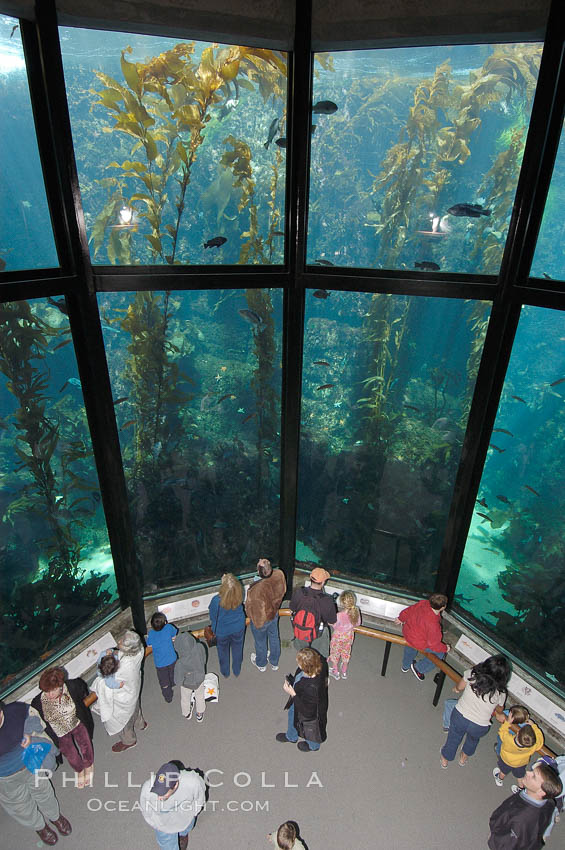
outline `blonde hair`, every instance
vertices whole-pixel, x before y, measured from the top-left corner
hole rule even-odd
[[[289,821],[280,825],[277,831],[276,839],[278,848],[282,850],[292,850],[296,841],[297,833],[295,825]]]
[[[305,647],[297,652],[296,660],[298,665],[308,677],[319,675],[322,669],[322,659],[319,653],[315,650],[309,647]]]
[[[356,604],[356,598],[355,593],[349,590],[345,590],[340,595],[338,599],[338,609],[347,611],[350,621],[354,626],[359,624],[360,620],[360,611]]]
[[[226,573],[222,576],[221,585],[219,589],[220,605],[223,609],[233,610],[243,603],[243,589],[240,581],[231,573]]]

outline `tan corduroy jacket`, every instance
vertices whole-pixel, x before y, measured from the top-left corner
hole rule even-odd
[[[246,613],[256,628],[261,628],[265,623],[275,619],[286,591],[286,580],[283,572],[279,569],[274,569],[270,577],[261,579],[250,586],[245,603]]]

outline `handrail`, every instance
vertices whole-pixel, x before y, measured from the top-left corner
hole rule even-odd
[[[354,626],[354,633],[381,640],[386,642],[385,652],[381,671],[381,675],[385,677],[390,651],[391,644],[403,646],[408,645],[406,639],[401,635],[366,626]],[[455,682],[459,682],[462,676],[444,661],[429,652],[421,651],[428,658],[438,667],[440,672],[433,700],[434,708],[438,704],[444,681],[446,676]],[[88,707],[97,701],[97,695],[92,692],[84,700],[84,704]],[[555,758],[555,753],[544,744],[537,752]],[[197,639],[204,637],[204,628],[192,630],[190,633]],[[278,610],[280,616],[290,617],[292,613],[291,608],[282,608]],[[145,648],[145,657],[153,653],[151,646]],[[511,728],[516,732],[520,728],[512,724]],[[250,617],[246,617],[246,626],[250,623]]]

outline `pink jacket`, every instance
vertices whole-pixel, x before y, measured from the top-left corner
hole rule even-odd
[[[354,626],[351,622],[347,610],[338,611],[336,624],[332,626],[333,634],[338,635],[344,635],[353,633]],[[357,625],[360,625],[360,621]]]
[[[419,650],[429,649],[441,653],[447,652],[447,646],[442,640],[441,615],[435,614],[428,600],[423,600],[404,609],[399,613],[398,618],[403,624],[403,636],[409,645]]]

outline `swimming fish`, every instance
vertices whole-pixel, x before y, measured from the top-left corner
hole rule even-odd
[[[205,248],[220,247],[227,242],[227,238],[222,236],[218,236],[211,239],[204,243],[203,247]]]
[[[63,298],[56,300],[48,295],[47,300],[50,305],[57,308],[59,311],[65,315],[68,315],[68,311],[66,305],[65,299]]]
[[[131,420],[129,420],[120,427],[120,430],[123,430],[132,426],[135,424],[135,420],[133,419]]]
[[[552,277],[548,274],[544,272],[543,271],[542,275],[545,279],[552,280]]]
[[[257,412],[253,412],[243,419],[241,423],[242,425],[244,424],[253,418],[257,416]]]
[[[500,500],[502,502],[508,505],[511,505],[511,503],[509,499],[506,496],[502,495],[497,495],[496,498]]]
[[[269,146],[279,131],[280,127],[281,118],[277,117],[272,120],[272,121],[269,127],[268,136],[267,140],[264,144],[264,148],[268,150]]]
[[[481,498],[483,499],[477,499],[476,502],[486,509],[488,509],[488,505],[485,498]]]
[[[489,447],[493,448],[495,450],[499,453],[502,453],[506,450],[494,445],[496,444],[489,443]]]
[[[324,300],[328,298],[330,293],[328,292],[324,289],[319,289],[313,292],[313,297],[319,298]]]
[[[511,395],[511,398],[516,400],[522,403],[527,404],[527,402],[521,397],[515,395]]]
[[[334,385],[335,387],[335,383],[328,383],[317,387],[317,390],[321,390],[333,387]]]
[[[323,100],[317,102],[312,108],[312,114],[322,114],[329,115],[334,113],[338,110],[338,106],[332,101],[328,100]]]
[[[329,367],[330,365],[330,363],[326,361],[314,361],[313,365],[320,365]]]
[[[239,315],[258,330],[258,331],[262,331],[266,328],[266,324],[262,318],[255,312],[249,309],[238,309]]]
[[[492,520],[489,516],[485,514],[480,512],[476,512],[477,514],[478,515],[488,521],[492,524]]]
[[[492,211],[484,209],[480,204],[459,203],[454,205],[447,210],[448,214],[458,217],[467,217],[480,218],[481,215],[489,216]]]
[[[524,487],[534,494],[539,497],[541,497],[541,494],[535,490],[535,489],[528,485],[523,485]]]
[[[1,256],[0,259],[0,272],[4,271],[6,267],[6,263],[4,259]]]
[[[275,141],[275,143],[278,147],[286,149],[287,147],[287,141],[286,137],[281,137]]]
[[[79,379],[73,377],[68,379],[59,391],[59,393],[63,392],[63,391],[69,384],[73,386],[81,388],[81,383]]]
[[[275,236],[283,236],[283,238],[285,234],[284,231],[275,230],[277,231],[272,231],[272,235]]]
[[[565,377],[560,379],[559,379],[551,383],[550,382],[550,387],[553,387],[565,382]]]
[[[404,404],[404,407],[415,411],[418,412],[420,412],[420,408],[410,404]]]
[[[127,397],[121,397],[112,402],[114,406],[115,406],[120,404],[126,401],[129,397],[125,396]]]
[[[421,262],[415,262],[414,267],[418,269],[432,271],[439,271],[441,267],[437,263],[430,261],[423,261]]]
[[[492,433],[496,433],[496,432],[505,434],[514,437],[513,433],[508,430],[501,428],[494,428]]]
[[[489,585],[485,582],[480,582],[476,583],[473,583],[473,586],[477,587],[479,589],[484,591],[484,590],[488,589]]]
[[[67,345],[73,340],[70,339],[68,339],[56,345],[53,349],[53,351],[55,351]]]
[[[335,266],[333,265],[335,264],[328,260],[321,258],[316,260],[314,264],[317,265],[329,266],[330,267]]]

